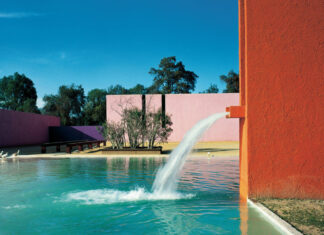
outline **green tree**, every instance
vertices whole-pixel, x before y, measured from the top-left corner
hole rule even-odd
[[[124,94],[146,94],[146,89],[143,85],[139,84],[129,89],[125,88],[122,86],[118,84],[114,86],[112,85],[107,88],[107,94],[119,95]]]
[[[137,85],[132,88],[131,88],[127,90],[127,94],[146,94],[146,89],[143,85],[139,84],[137,84]]]
[[[154,77],[153,85],[148,89],[153,93],[164,93],[162,94],[171,93],[177,94],[182,93],[188,93],[192,92],[195,88],[196,80],[198,77],[194,72],[186,70],[182,62],[177,62],[175,56],[167,57],[162,59],[159,64],[158,69],[152,68],[150,69],[149,74],[153,75]]]
[[[225,82],[226,82],[226,89],[222,92],[227,93],[239,93],[239,74],[235,73],[232,69],[228,74],[227,76],[225,75],[221,75],[220,78],[222,80]]]
[[[73,84],[70,86],[66,86],[64,85],[59,87],[58,95],[45,95],[43,99],[45,103],[43,110],[46,114],[56,115],[60,117],[62,125],[78,125],[83,124],[83,108],[85,101],[84,90],[81,85],[77,86]]]
[[[102,89],[94,89],[90,91],[89,90],[88,94],[84,108],[84,124],[89,125],[98,125],[104,123],[106,120],[106,96],[108,93],[106,90]]]
[[[218,93],[219,91],[219,90],[216,84],[211,84],[210,87],[202,92],[200,93]]]
[[[23,74],[16,73],[13,74],[15,75],[5,76],[0,80],[0,108],[19,111],[27,112],[40,113],[40,112],[36,105],[37,97],[36,89],[35,89],[33,81],[27,77]]]
[[[127,89],[120,85],[114,85],[116,86],[110,85],[112,86],[109,86],[107,90],[107,94],[112,94],[117,95],[126,94],[128,93]]]

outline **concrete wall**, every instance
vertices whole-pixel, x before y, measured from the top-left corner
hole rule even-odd
[[[324,149],[323,145],[324,133],[324,16],[324,5],[322,0],[302,1],[270,0],[240,0],[240,63],[241,85],[240,104],[245,107],[245,118],[240,120],[241,154],[241,195],[251,197],[308,198],[324,199]]]
[[[58,127],[50,127],[49,129],[50,137],[50,142],[61,141],[84,140],[104,140],[103,136],[97,131],[97,126],[62,126]]]
[[[49,133],[48,126],[60,126],[60,118],[54,116],[42,115],[32,113],[28,113],[15,111],[4,110],[0,109],[0,147],[17,146],[37,144],[43,143],[49,141]]]
[[[165,96],[166,113],[171,116],[173,131],[169,139],[169,142],[176,142],[181,140],[186,132],[196,123],[200,120],[207,117],[212,114],[225,111],[225,107],[239,104],[239,94],[169,94]],[[210,130],[206,132],[201,141],[239,141],[239,120],[223,119],[218,121],[212,126]],[[107,111],[107,121],[116,121],[120,120],[120,112],[123,107],[128,107],[133,106],[142,109],[142,102],[141,95],[108,95],[106,99]],[[146,108],[152,110],[158,110],[161,106],[161,95],[146,95]]]

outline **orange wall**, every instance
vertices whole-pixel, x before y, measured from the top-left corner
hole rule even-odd
[[[324,199],[324,0],[300,0],[296,1],[278,0],[240,0],[239,8],[240,16],[240,47],[241,105],[245,105],[246,111],[246,118],[240,120],[241,126],[241,195],[251,197],[312,198]]]

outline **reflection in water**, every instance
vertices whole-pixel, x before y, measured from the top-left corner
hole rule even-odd
[[[240,227],[241,233],[242,235],[246,235],[248,231],[248,208],[247,201],[245,200],[240,200],[239,208],[240,212]]]
[[[213,233],[220,234],[228,232],[216,223],[207,223],[201,219],[205,213],[203,207],[197,206],[192,206],[191,208],[187,208],[185,204],[178,203],[171,201],[152,205],[152,209],[157,219],[160,223],[164,224],[163,228],[158,232],[161,234],[199,234],[205,231],[213,231]]]
[[[158,231],[162,234],[188,234],[194,229],[198,227],[199,227],[199,222],[197,222],[196,217],[198,216],[187,214],[183,215],[179,210],[178,205],[172,202],[168,202],[170,206],[164,205],[154,205],[153,204],[152,209],[155,215],[160,222],[164,224],[163,229],[164,227],[163,231]]]
[[[161,234],[199,234],[203,233],[254,234],[265,234],[264,229],[270,233],[276,234],[271,227],[254,211],[245,204],[239,202],[239,179],[238,159],[233,157],[208,159],[203,157],[189,158],[184,166],[179,183],[179,190],[183,195],[193,194],[195,197],[186,197],[172,198],[178,200],[162,200],[158,198],[153,198],[151,189],[157,169],[167,160],[163,157],[127,158],[113,158],[46,160],[29,160],[9,161],[0,165],[0,223],[1,231],[5,234],[25,234],[26,230],[31,234],[36,234],[40,231],[52,231],[59,234],[64,226],[64,232],[68,234],[101,233],[119,233],[128,234],[132,233],[145,234],[151,233],[156,231]]]

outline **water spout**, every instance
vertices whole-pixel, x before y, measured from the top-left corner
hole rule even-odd
[[[211,127],[214,122],[223,117],[230,114],[226,112],[214,114],[200,121],[193,127],[188,131],[183,139],[179,145],[172,152],[166,164],[158,170],[156,177],[154,181],[152,189],[154,194],[167,194],[172,193],[176,191],[178,181],[180,172],[182,168],[187,157],[191,151],[194,146],[201,137],[205,131]]]

